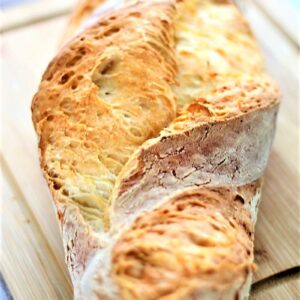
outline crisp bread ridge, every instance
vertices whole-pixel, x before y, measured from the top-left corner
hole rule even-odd
[[[53,195],[62,231],[67,263],[72,278],[75,299],[244,299],[248,297],[253,267],[253,247],[254,229],[263,176],[273,138],[278,107],[278,90],[264,72],[260,53],[248,25],[230,1],[187,0],[183,1],[120,1],[116,7],[113,0],[100,1],[82,1],[74,11],[65,39],[77,34],[60,51],[47,68],[32,105],[33,121],[40,140],[41,165]]]

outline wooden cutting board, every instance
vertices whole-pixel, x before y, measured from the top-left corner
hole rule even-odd
[[[31,123],[30,102],[40,80],[41,75],[47,64],[54,54],[67,19],[65,15],[2,34],[1,70],[3,70],[1,83],[2,119],[1,126],[2,139],[1,160],[2,192],[1,219],[3,227],[1,239],[1,272],[10,292],[16,300],[47,299],[51,300],[72,299],[72,289],[65,265],[60,235],[49,192],[39,169],[37,146],[37,140]],[[299,105],[297,69],[298,51],[299,47],[294,40],[290,38],[257,5],[249,4],[247,8],[246,14],[266,55],[266,64],[271,74],[278,82],[282,91],[282,103],[278,119],[277,133],[266,173],[264,191],[256,231],[255,251],[258,269],[254,277],[254,286],[251,299],[299,299],[300,292],[299,269],[300,264],[299,179]]]

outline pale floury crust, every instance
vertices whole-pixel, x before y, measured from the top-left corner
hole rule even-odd
[[[253,250],[254,228],[261,191],[262,177],[268,158],[274,134],[278,103],[278,89],[264,73],[261,55],[247,24],[230,1],[197,0],[127,1],[81,1],[74,11],[65,38],[68,42],[48,66],[32,105],[33,121],[40,140],[41,165],[53,195],[61,227],[67,262],[74,287],[74,298],[81,299],[243,299],[248,298],[253,268]]]

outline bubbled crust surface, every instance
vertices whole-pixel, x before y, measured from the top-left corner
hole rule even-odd
[[[115,14],[108,15],[64,47],[56,58],[52,61],[44,75],[38,92],[35,96],[32,104],[33,118],[37,131],[40,135],[41,162],[51,187],[60,192],[62,199],[68,198],[77,204],[86,220],[97,230],[103,227],[103,216],[116,176],[133,151],[145,140],[158,134],[175,116],[175,100],[170,86],[174,83],[175,69],[171,18],[175,8],[171,5],[142,3],[138,6],[130,7]],[[140,30],[136,31],[137,26]]]
[[[33,119],[40,140],[41,164],[55,201],[62,228],[67,263],[71,273],[77,299],[230,299],[248,297],[253,258],[253,232],[261,183],[259,179],[266,164],[273,136],[278,105],[278,90],[264,72],[260,52],[246,22],[230,1],[202,0],[168,0],[118,1],[118,6],[111,10],[101,10],[102,6],[112,7],[114,0],[80,1],[72,17],[66,39],[78,32],[80,33],[63,47],[48,67],[32,105]],[[94,14],[90,24],[88,14]]]
[[[221,299],[238,297],[253,267],[253,248],[254,226],[250,213],[245,207],[251,205],[252,198],[248,196],[258,191],[262,183],[258,181],[250,185],[234,190],[230,188],[200,188],[181,193],[158,208],[137,218],[132,225],[115,244],[112,256],[112,271],[120,290],[123,299],[201,299],[208,294],[218,294]]]

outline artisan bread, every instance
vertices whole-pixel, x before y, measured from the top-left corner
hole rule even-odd
[[[46,70],[32,104],[32,118],[39,140],[41,166],[53,196],[62,234],[67,263],[74,288],[74,299],[246,299],[249,294],[252,273],[255,267],[253,263],[254,228],[262,185],[262,178],[272,143],[279,100],[277,87],[265,73],[260,52],[248,25],[231,1],[203,0],[158,0],[122,1],[106,0],[90,1],[84,0],[76,7],[65,35],[66,44],[61,48]]]

